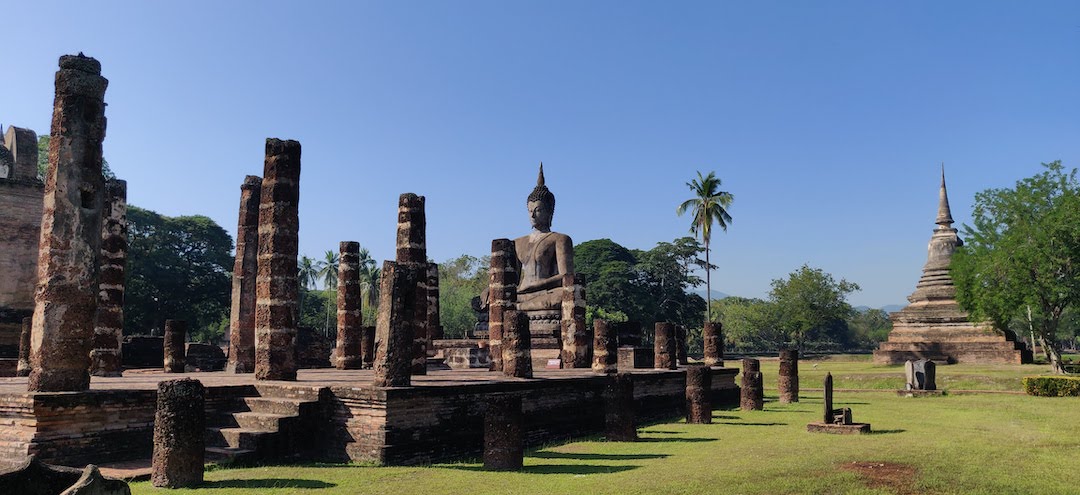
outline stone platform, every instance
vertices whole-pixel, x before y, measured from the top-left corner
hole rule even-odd
[[[483,406],[488,395],[520,395],[525,415],[525,440],[530,446],[600,433],[604,424],[603,390],[609,378],[584,369],[554,370],[537,369],[533,379],[514,379],[484,370],[430,370],[427,375],[412,377],[413,387],[374,388],[372,370],[299,369],[297,381],[255,381],[253,375],[213,372],[168,374],[156,371],[126,371],[123,377],[93,377],[88,392],[28,393],[25,377],[0,378],[0,458],[17,461],[31,454],[46,462],[80,467],[90,462],[101,464],[150,458],[157,383],[161,381],[188,377],[200,380],[207,389],[206,409],[208,427],[224,417],[245,416],[247,422],[273,415],[296,420],[270,443],[242,424],[209,428],[208,439],[215,437],[241,453],[269,447],[273,458],[309,461],[373,461],[391,465],[410,465],[477,457],[483,450]],[[684,406],[685,372],[681,370],[633,370],[638,422],[679,417]],[[712,368],[712,399],[717,406],[738,404],[739,390],[734,381],[737,368]],[[237,403],[270,407],[270,411],[237,412]]]
[[[871,425],[866,423],[838,424],[819,422],[816,422],[807,424],[807,431],[814,433],[849,434],[867,434],[871,432]]]

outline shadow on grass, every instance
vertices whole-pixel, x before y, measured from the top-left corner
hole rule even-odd
[[[519,472],[529,474],[577,474],[577,475],[614,473],[631,470],[640,467],[635,465],[625,466],[593,465],[527,465]],[[468,466],[452,465],[454,466],[444,466],[449,469],[483,472],[487,471],[481,466],[472,465]]]
[[[535,452],[527,457],[547,459],[564,459],[587,460],[608,460],[612,461],[627,460],[633,460],[656,459],[669,457],[669,454],[601,454],[579,453],[545,452]]]
[[[718,424],[738,426],[787,426],[787,423],[773,422],[717,422],[713,424]]]
[[[681,434],[686,432],[675,431],[659,430],[658,430],[644,430],[640,431],[643,433],[656,434]]]
[[[731,416],[715,414],[715,412],[712,417],[715,421],[715,419],[722,420],[737,420],[740,418],[737,416]]]
[[[225,488],[289,488],[320,489],[336,487],[336,484],[317,480],[278,478],[267,478],[265,479],[244,479],[230,480],[208,481],[198,487],[202,489]]]
[[[893,434],[906,432],[906,429],[884,429],[882,430],[871,430],[870,433],[872,435]]]
[[[679,442],[688,443],[711,442],[719,439],[711,438],[685,437],[686,438],[639,438],[637,442],[646,443],[666,443],[670,442],[675,443]]]

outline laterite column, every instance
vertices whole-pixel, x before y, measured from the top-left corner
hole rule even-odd
[[[677,369],[676,355],[675,324],[668,322],[657,322],[655,325],[654,348],[654,369]]]
[[[778,380],[779,396],[780,403],[791,403],[799,401],[798,353],[798,350],[792,349],[780,350],[779,361],[779,376]]]
[[[723,350],[724,342],[723,344],[722,324],[719,322],[705,322],[703,330],[704,362],[705,366],[723,366],[723,359],[724,355]]]
[[[373,369],[376,326],[363,326],[361,332],[361,344],[362,366],[365,369]]]
[[[494,239],[492,243],[489,273],[489,347],[492,364],[492,370],[501,371],[503,367],[502,358],[502,347],[504,314],[507,310],[516,307],[518,276],[516,265],[516,251],[514,242],[509,239]]]
[[[506,376],[521,378],[532,378],[533,374],[531,351],[531,337],[528,316],[524,311],[509,310],[504,312],[503,327],[502,352],[503,372]]]
[[[607,321],[599,319],[594,319],[594,334],[593,357],[592,371],[598,373],[612,374],[617,372],[617,364],[618,352],[617,337],[612,327]]]
[[[117,377],[122,375],[123,312],[125,284],[125,266],[127,250],[126,191],[126,180],[110,180],[105,183],[105,196],[102,223],[102,239],[100,255],[99,293],[91,358],[91,374],[95,376]]]
[[[31,369],[29,357],[30,349],[30,343],[32,327],[32,317],[23,317],[20,335],[19,354],[17,364],[16,376],[22,377],[29,376]]]
[[[440,340],[444,338],[443,329],[441,324],[439,300],[440,295],[439,286],[439,271],[437,263],[428,263],[426,286],[427,290],[427,299],[426,314],[427,316],[426,327],[428,333],[427,350],[429,357],[434,355],[433,340]]]
[[[629,373],[618,373],[610,376],[610,380],[604,390],[605,414],[605,436],[608,441],[625,442],[632,442],[637,440],[633,376]]]
[[[412,355],[410,367],[411,375],[425,375],[427,367],[427,352],[429,344],[427,304],[428,300],[427,274],[429,266],[426,250],[426,228],[425,197],[410,193],[404,193],[399,196],[396,243],[396,262],[400,268],[408,268],[415,278],[416,288],[410,291],[411,297],[405,304],[411,306],[410,311],[412,320],[409,324],[412,328]]]
[[[686,422],[692,424],[711,424],[712,408],[710,399],[711,387],[711,367],[700,365],[693,365],[686,368],[686,387],[685,391],[686,407]]]
[[[258,269],[258,234],[262,179],[258,176],[246,176],[241,186],[241,190],[231,297],[230,326],[230,344],[226,371],[232,373],[253,373],[255,369],[255,335],[256,281]]]
[[[521,470],[523,466],[523,423],[522,402],[521,398],[516,396],[495,395],[488,398],[484,419],[484,450],[483,455],[484,469],[491,471],[514,471]]]
[[[335,366],[339,369],[360,369],[362,365],[362,351],[361,334],[362,330],[361,297],[359,254],[360,246],[358,242],[352,241],[341,241],[340,246],[338,277],[337,308],[337,332],[336,359]]]
[[[374,379],[373,384],[377,387],[403,387],[411,385],[411,367],[414,354],[414,345],[415,301],[421,273],[409,265],[385,261],[381,273],[380,294],[375,341]]]
[[[192,378],[159,382],[158,386],[156,411],[154,420],[151,482],[155,487],[176,488],[193,487],[203,483],[205,442],[205,389],[199,381]]]
[[[186,357],[185,347],[187,330],[187,321],[168,319],[165,323],[163,344],[164,354],[163,359],[165,373],[182,373],[185,371]]]
[[[743,359],[742,364],[742,370],[741,395],[740,406],[743,411],[755,410],[763,410],[763,377],[760,371],[760,362],[756,359]]]
[[[563,275],[563,288],[561,334],[562,347],[561,352],[561,368],[585,368],[590,366],[589,357],[590,336],[585,321],[585,296],[583,280],[579,274]]]

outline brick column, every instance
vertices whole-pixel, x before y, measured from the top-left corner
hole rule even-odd
[[[679,365],[684,365],[688,364],[688,335],[686,327],[682,325],[676,325],[675,328],[676,352],[676,360]]]
[[[31,367],[29,358],[30,350],[30,345],[32,325],[32,317],[23,317],[20,336],[19,352],[17,366],[16,376],[23,377],[30,375]]]
[[[178,488],[197,486],[203,482],[205,441],[205,389],[199,381],[192,378],[159,382],[154,425],[151,481],[155,487]]]
[[[492,243],[492,252],[490,260],[489,277],[489,346],[492,363],[492,370],[500,371],[503,367],[502,358],[502,348],[504,312],[516,306],[518,275],[516,267],[516,251],[514,242],[509,239],[494,239]]]
[[[719,322],[705,322],[703,330],[704,362],[705,366],[723,366],[723,359],[724,355],[723,350],[724,342],[723,344],[722,324]]]
[[[677,369],[676,354],[675,325],[668,322],[657,322],[655,325],[654,348],[654,369]]]
[[[712,406],[710,399],[711,387],[711,370],[709,366],[694,365],[686,367],[686,387],[685,391],[686,405],[686,422],[692,424],[711,424]]]
[[[381,271],[380,298],[375,337],[374,387],[403,387],[411,385],[411,369],[414,347],[415,304],[410,304],[415,301],[421,273],[410,265],[386,261]]]
[[[365,369],[370,369],[373,367],[374,359],[374,353],[376,329],[376,326],[363,326],[361,332],[361,344],[362,366]]]
[[[426,326],[428,333],[428,356],[435,355],[430,341],[444,339],[443,328],[441,325],[439,299],[440,295],[439,288],[439,271],[437,263],[428,263],[426,287],[427,287],[427,317]]]
[[[99,266],[103,194],[102,147],[106,127],[104,95],[108,82],[101,74],[100,62],[90,57],[65,55],[61,57],[55,79],[55,94],[48,168],[46,172],[33,321],[28,390],[34,392],[80,391],[88,389],[90,380],[89,368],[99,285]]]
[[[491,471],[514,471],[521,470],[523,466],[523,418],[521,398],[516,396],[494,395],[488,398],[484,419],[484,450],[483,455],[484,469]]]
[[[103,206],[101,256],[98,303],[91,356],[91,374],[95,376],[121,376],[122,372],[121,346],[123,338],[123,314],[125,283],[125,267],[127,250],[126,191],[126,180],[112,180],[105,183],[105,202]]]
[[[168,373],[182,373],[185,371],[186,357],[185,347],[187,330],[187,322],[183,320],[166,319],[165,324],[163,344],[164,354],[163,358],[164,366],[164,371]]]
[[[590,336],[585,323],[585,295],[583,282],[580,275],[563,275],[563,289],[561,333],[562,346],[561,355],[562,368],[584,368],[589,367]]]
[[[533,374],[531,351],[531,337],[528,316],[524,311],[510,310],[504,312],[503,326],[502,353],[503,373],[507,376],[521,378],[532,378]]]
[[[599,319],[594,319],[594,337],[592,370],[597,373],[613,374],[617,372],[617,363],[618,353],[617,338],[612,327],[607,321]]]
[[[299,183],[301,168],[301,145],[297,141],[268,138],[265,147],[265,161],[259,213],[255,324],[255,374],[257,380],[295,380],[297,369],[295,346],[296,342],[298,293],[297,264],[299,222],[298,217]]]
[[[745,411],[754,410],[763,410],[763,378],[760,369],[760,362],[756,359],[743,359],[742,364],[742,374],[740,408]]]
[[[360,369],[362,365],[362,353],[361,334],[362,330],[361,297],[359,255],[360,246],[358,242],[352,241],[341,241],[338,274],[337,313],[337,338],[335,366],[339,369]]]
[[[779,376],[778,380],[779,396],[780,403],[791,403],[799,401],[798,353],[798,350],[792,349],[780,350],[779,361]]]
[[[415,280],[416,288],[409,290],[410,300],[404,303],[412,307],[408,310],[412,320],[409,324],[413,333],[411,347],[410,374],[415,375],[422,375],[426,374],[429,337],[427,325],[428,319],[427,309],[428,297],[427,277],[428,265],[426,249],[426,228],[425,197],[410,193],[403,193],[399,198],[396,244],[396,263],[401,267],[407,267]]]
[[[608,441],[627,442],[632,442],[637,440],[633,376],[629,373],[618,373],[611,376],[604,392],[605,410],[605,436]]]
[[[262,182],[262,178],[258,176],[246,176],[241,186],[238,227],[237,231],[234,268],[232,278],[231,308],[230,315],[230,344],[226,371],[233,373],[253,373],[255,368],[255,328],[256,282],[258,267],[258,232]]]

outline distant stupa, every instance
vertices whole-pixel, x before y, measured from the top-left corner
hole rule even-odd
[[[886,341],[874,353],[874,362],[878,364],[901,364],[908,360],[929,359],[939,363],[1004,363],[1019,364],[1032,362],[1032,355],[1023,343],[1017,342],[1013,332],[996,330],[988,323],[974,323],[970,321],[968,313],[962,310],[955,299],[956,289],[949,271],[952,254],[963,243],[952,226],[953,221],[947,195],[944,171],[942,167],[937,224],[928,246],[928,258],[915,290],[908,298],[910,304],[901,310],[890,314],[893,327]]]

